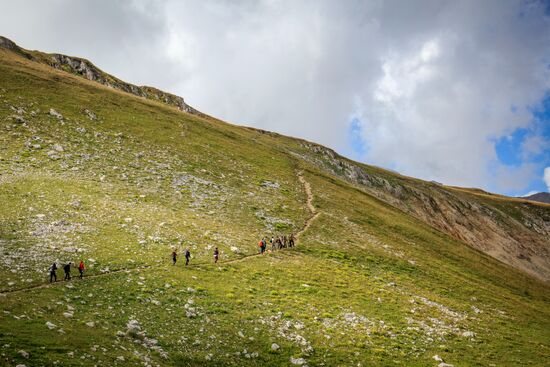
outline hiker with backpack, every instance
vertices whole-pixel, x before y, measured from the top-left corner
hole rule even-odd
[[[50,283],[54,282],[53,281],[57,282],[57,277],[56,273],[57,267],[56,262],[53,262],[53,263],[49,269],[50,271]]]
[[[174,265],[175,265],[177,260],[177,256],[178,256],[175,248],[172,253],[173,266]]]
[[[78,265],[79,274],[79,278],[82,279],[83,277],[83,275],[85,268],[84,262],[81,259],[79,266]]]
[[[70,274],[71,266],[71,262],[66,263],[63,268],[65,274],[64,279],[65,280],[70,280],[71,278]]]
[[[214,262],[217,263],[219,258],[219,252],[218,247],[215,247],[214,252]]]
[[[271,248],[271,252],[274,252],[276,248],[275,241],[273,236],[272,235],[270,240]]]
[[[191,256],[189,248],[188,247],[185,251],[185,258],[186,260],[185,265],[186,267],[189,263],[190,257]]]
[[[265,237],[259,242],[260,250],[260,254],[264,254],[266,250],[267,246],[267,242],[265,238]]]

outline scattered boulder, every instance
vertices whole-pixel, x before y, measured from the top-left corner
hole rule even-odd
[[[17,115],[12,115],[11,118],[14,122],[19,124],[23,124],[27,123],[27,120],[21,116]]]
[[[50,159],[55,160],[56,160],[60,159],[60,157],[55,150],[49,150],[46,154]]]
[[[29,353],[24,350],[19,350],[18,353],[20,355],[24,358],[27,359],[29,358]]]
[[[63,118],[63,117],[59,112],[52,108],[50,108],[49,113],[49,115],[54,117],[58,119],[58,120],[62,120]]]
[[[261,187],[271,188],[275,189],[279,189],[280,188],[280,184],[276,182],[266,181],[262,181],[260,184]]]
[[[86,109],[85,108],[84,113],[90,120],[97,120],[97,115],[92,111],[88,109]]]
[[[48,321],[47,323],[46,321],[46,327],[47,325],[48,329],[52,330],[56,328],[58,326]]]
[[[295,365],[299,365],[300,366],[305,364],[306,362],[304,358],[296,358],[290,357],[290,362]],[[439,367],[441,367],[440,365]]]
[[[277,351],[281,348],[280,347],[278,344],[274,343],[272,343],[271,348],[272,351]]]
[[[128,336],[136,338],[143,338],[143,334],[141,331],[141,327],[138,321],[136,320],[129,320],[126,326],[127,327],[126,334]]]
[[[464,337],[473,338],[477,335],[474,332],[470,331],[465,331],[460,334]]]

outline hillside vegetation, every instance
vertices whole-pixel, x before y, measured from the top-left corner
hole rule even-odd
[[[346,160],[318,145],[272,133],[228,124],[208,117],[183,112],[169,105],[116,90],[0,48],[0,277],[0,364],[10,366],[276,366],[285,365],[318,366],[446,366],[545,366],[550,362],[550,294],[548,262],[550,206],[424,182]],[[48,285],[50,263],[84,260],[88,267],[84,278]],[[263,236],[299,233],[297,247],[257,256],[257,241]],[[173,248],[192,250],[191,266],[185,268],[182,258],[172,267],[170,256]],[[220,263],[213,264],[213,247],[220,248]]]

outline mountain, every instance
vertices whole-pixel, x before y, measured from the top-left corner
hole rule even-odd
[[[533,194],[523,198],[525,199],[538,202],[546,203],[550,204],[550,193],[546,192],[538,192],[540,193]]]
[[[54,68],[74,74],[115,89],[130,93],[144,98],[158,101],[177,108],[182,111],[198,115],[202,114],[184,102],[184,98],[147,86],[137,86],[123,81],[113,76],[102,71],[86,59],[59,54],[55,53],[51,54],[23,49],[12,41],[4,37],[0,36],[0,47],[16,53],[30,60],[50,66]]]
[[[472,365],[541,366],[550,358],[550,270],[549,261],[550,205],[420,180],[346,159],[318,144],[261,130],[228,124],[165,99],[138,92],[83,59],[71,57],[65,64],[65,56],[25,50],[2,38],[0,50],[0,256],[0,341],[3,365],[146,365],[157,366],[400,365],[415,366]],[[85,261],[85,278],[49,284],[49,266],[55,261],[61,263]],[[298,246],[257,255],[260,238],[295,233]],[[181,254],[188,247],[192,254],[190,266],[183,265]],[[170,259],[173,248],[181,255],[174,267]],[[213,264],[213,248],[220,249],[220,262]]]

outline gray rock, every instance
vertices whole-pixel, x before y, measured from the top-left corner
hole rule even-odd
[[[27,359],[29,358],[29,353],[24,350],[19,350],[18,353],[19,354],[24,358]]]
[[[11,118],[14,122],[19,124],[23,124],[27,123],[27,121],[24,117],[17,115],[12,115]]]
[[[53,150],[49,150],[46,154],[50,159],[55,160],[60,159],[60,157],[57,153],[57,152]]]
[[[84,112],[89,119],[92,120],[97,120],[97,115],[93,112],[91,110],[85,109]]]
[[[465,331],[460,334],[464,337],[473,338],[477,335],[474,332],[470,331]]]
[[[63,118],[63,116],[58,112],[54,109],[52,108],[50,108],[49,113],[49,115],[54,117],[58,119],[58,120],[62,120]]]
[[[304,358],[296,358],[290,357],[290,362],[295,365],[299,365],[300,366],[305,364],[306,362]]]

